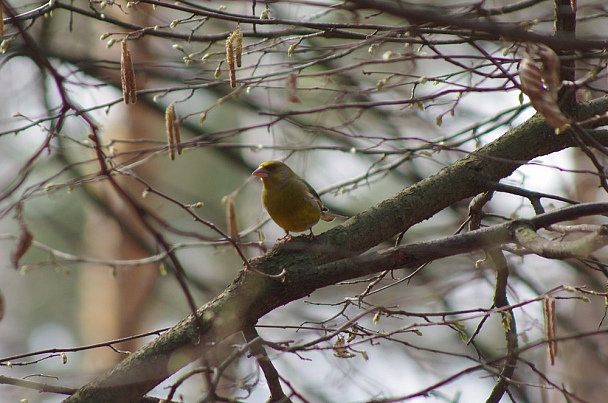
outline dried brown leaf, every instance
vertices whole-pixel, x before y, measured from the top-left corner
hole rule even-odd
[[[292,73],[287,76],[286,81],[287,98],[289,102],[296,103],[300,103],[300,100],[297,94],[297,75],[294,73]]]
[[[356,356],[356,354],[349,352],[346,347],[346,344],[344,336],[340,335],[339,335],[333,347],[334,351],[334,355],[339,358],[352,358]]]
[[[544,117],[548,125],[560,131],[562,131],[570,125],[570,121],[561,111],[557,102],[557,97],[553,95],[545,85],[545,74],[541,68],[536,64],[530,54],[526,53],[523,58],[521,63],[519,72],[522,90],[529,98],[532,105],[536,110],[540,114]],[[554,67],[550,67],[552,75],[554,72]],[[546,56],[549,60],[551,57]],[[555,80],[554,76],[551,80]]]
[[[11,262],[15,269],[19,269],[19,263],[22,258],[27,252],[31,246],[34,238],[32,234],[29,230],[25,221],[22,214],[23,206],[22,204],[18,204],[16,217],[19,223],[20,229],[20,234],[17,242],[17,246],[15,250],[11,253]]]
[[[358,333],[358,329],[357,327],[353,325],[351,328],[351,332],[348,335],[346,341],[349,343],[353,341],[356,337]]]
[[[543,44],[538,44],[537,49],[535,53],[539,56],[541,63],[542,78],[544,82],[545,86],[556,103],[558,100],[558,94],[562,85],[560,75],[560,70],[561,64],[558,55],[549,47]]]

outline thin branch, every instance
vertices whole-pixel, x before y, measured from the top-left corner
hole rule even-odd
[[[506,359],[502,367],[498,380],[486,402],[489,403],[498,403],[502,398],[508,387],[515,372],[518,356],[518,340],[515,316],[512,310],[501,311],[503,329],[505,334],[507,349]],[[495,248],[491,248],[485,250],[490,258],[496,270],[496,281],[494,299],[493,305],[498,308],[508,307],[507,291],[509,271],[509,267],[506,259],[501,251]]]
[[[253,326],[243,327],[243,333],[245,338],[250,345],[251,354],[256,357],[257,361],[263,372],[267,381],[268,386],[270,390],[270,397],[266,402],[279,403],[277,402],[291,403],[291,401],[285,394],[281,386],[279,373],[274,366],[262,344],[261,339],[256,329]]]

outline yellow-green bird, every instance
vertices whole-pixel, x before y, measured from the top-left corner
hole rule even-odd
[[[309,238],[315,239],[312,228],[319,220],[332,221],[336,216],[330,213],[324,205],[316,191],[303,179],[295,173],[285,164],[279,161],[268,161],[263,163],[251,174],[261,178],[263,184],[262,203],[275,223],[285,230],[286,234],[283,239],[291,239],[290,232],[302,232],[310,230]]]

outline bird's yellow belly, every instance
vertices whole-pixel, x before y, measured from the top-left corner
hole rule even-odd
[[[263,192],[262,199],[272,219],[283,229],[290,232],[302,232],[308,230],[318,222],[321,216],[321,210],[319,206],[311,204],[306,200],[301,198],[294,198],[289,196],[289,192],[280,191],[273,196],[268,194],[268,192]]]

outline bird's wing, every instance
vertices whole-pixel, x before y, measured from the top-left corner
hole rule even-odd
[[[306,186],[308,190],[311,197],[310,202],[312,204],[316,203],[321,210],[321,219],[327,222],[333,221],[337,216],[332,213],[330,213],[328,208],[324,206],[318,194],[311,185],[306,182],[303,178],[302,181]]]
[[[314,189],[309,183],[302,179],[301,180],[306,187],[311,197],[311,203],[316,203],[322,211],[328,211],[328,210],[323,204],[318,194]]]

